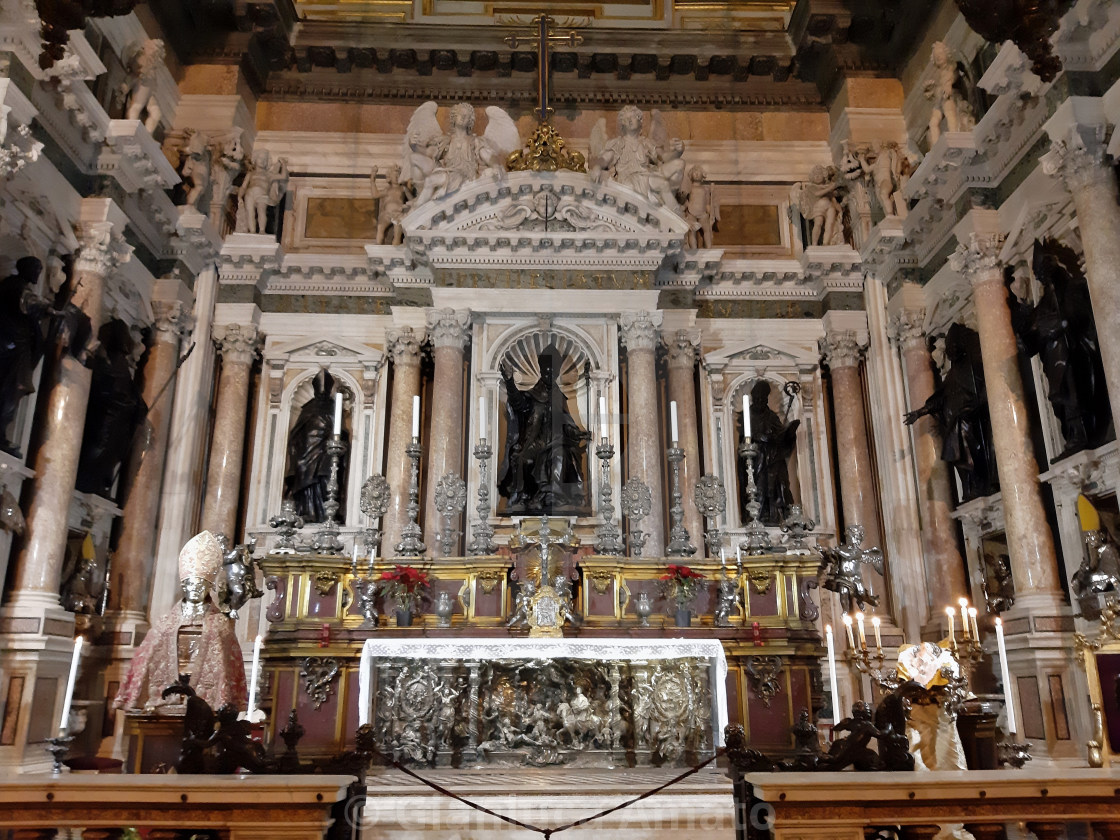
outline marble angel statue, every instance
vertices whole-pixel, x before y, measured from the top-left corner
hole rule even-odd
[[[164,41],[157,39],[148,39],[132,47],[126,66],[128,78],[121,86],[120,93],[125,101],[124,119],[139,120],[143,118],[145,128],[151,133],[155,131],[161,120],[162,112],[155,97],[155,77],[165,58]]]
[[[680,139],[669,137],[668,130],[659,111],[653,109],[648,137],[642,133],[644,120],[642,112],[636,106],[628,105],[620,110],[617,118],[618,136],[608,139],[605,119],[600,119],[592,130],[589,142],[589,172],[594,182],[601,183],[605,177],[636,192],[652,202],[663,205],[674,212],[680,212],[676,194],[681,188],[685,178],[684,145]]]
[[[686,248],[712,248],[715,224],[719,221],[719,204],[705,169],[701,166],[692,166],[687,169],[680,190],[682,215],[689,224],[689,231],[686,235]]]
[[[948,44],[939,40],[932,45],[931,52],[932,77],[925,82],[924,89],[925,96],[933,103],[929,124],[929,143],[931,147],[936,144],[942,133],[942,123],[946,132],[971,131],[976,122],[976,113],[971,101],[972,87],[965,63],[956,58]]]
[[[475,117],[474,107],[467,103],[459,103],[451,107],[448,112],[449,132],[444,134],[437,120],[438,104],[430,100],[416,109],[409,123],[402,153],[402,179],[412,183],[417,195],[409,207],[422,205],[433,198],[454,193],[466,183],[490,175],[503,177],[507,156],[522,145],[516,125],[506,112],[495,106],[485,108],[489,123],[481,136],[474,133]]]
[[[842,245],[844,240],[843,209],[836,195],[841,189],[836,168],[817,165],[812,168],[809,181],[797,183],[791,191],[791,201],[809,226],[807,246],[827,246]]]

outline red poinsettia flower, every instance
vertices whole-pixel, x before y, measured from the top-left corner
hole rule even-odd
[[[430,585],[430,578],[427,573],[412,566],[397,565],[391,570],[382,571],[378,583],[378,590],[383,597],[395,599],[402,604],[406,603],[414,607],[418,605],[425,591]]]
[[[661,587],[665,597],[674,600],[682,608],[687,607],[692,601],[696,594],[699,585],[698,581],[703,580],[704,575],[693,570],[686,565],[669,564],[666,568],[666,573],[660,576]]]

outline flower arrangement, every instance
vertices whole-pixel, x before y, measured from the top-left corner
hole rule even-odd
[[[396,565],[393,569],[384,571],[377,582],[377,592],[381,597],[395,600],[399,609],[412,611],[417,609],[430,586],[430,578],[427,573],[412,566]]]
[[[667,600],[672,599],[680,609],[688,609],[696,595],[700,580],[704,580],[704,576],[685,565],[671,564],[667,566],[666,573],[660,576],[659,580],[663,595]]]

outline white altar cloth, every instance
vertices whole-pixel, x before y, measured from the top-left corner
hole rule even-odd
[[[727,664],[722,644],[717,640],[672,638],[660,639],[604,638],[590,639],[513,637],[505,638],[371,638],[366,639],[361,655],[359,677],[359,722],[369,722],[372,698],[372,668],[374,660],[387,658],[473,660],[564,658],[605,661],[614,660],[659,660],[689,658],[709,659],[714,718],[718,724],[714,737],[717,746],[723,746],[723,733],[728,721],[726,686]]]

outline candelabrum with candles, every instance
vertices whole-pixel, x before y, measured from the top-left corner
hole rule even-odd
[[[746,462],[746,491],[747,501],[745,505],[749,520],[745,529],[746,537],[740,544],[740,548],[749,555],[757,555],[764,554],[772,550],[771,538],[760,520],[761,504],[754,476],[754,463],[759,453],[758,446],[747,436],[739,448],[739,454]]]
[[[490,497],[488,463],[492,455],[492,448],[483,436],[473,450],[473,454],[479,463],[479,481],[477,511],[478,522],[473,529],[472,539],[468,551],[471,556],[487,556],[495,554],[497,549],[493,540],[494,528],[488,523],[491,508]]]
[[[402,557],[419,557],[424,555],[427,549],[422,537],[422,531],[418,523],[419,505],[419,464],[423,449],[418,436],[414,436],[405,449],[410,460],[409,501],[407,507],[408,522],[402,530],[402,540],[395,546],[396,555]]]
[[[329,459],[329,472],[327,486],[327,499],[324,504],[326,519],[312,536],[311,547],[320,553],[340,553],[344,547],[339,535],[339,525],[336,519],[339,509],[339,474],[340,458],[346,447],[339,432],[335,432],[328,439],[325,446]]]
[[[596,540],[595,547],[597,554],[605,556],[619,556],[625,554],[625,547],[621,539],[621,532],[613,522],[614,508],[612,501],[611,476],[611,460],[616,452],[605,434],[596,448],[596,455],[600,460],[599,507],[603,522],[596,530]]]
[[[892,690],[898,686],[900,682],[896,668],[885,669],[886,660],[882,643],[881,628],[881,619],[875,615],[871,616],[874,647],[869,647],[866,631],[867,620],[862,612],[857,612],[852,615],[844,614],[842,618],[848,642],[848,648],[844,656],[861,674],[865,674],[885,689]]]

